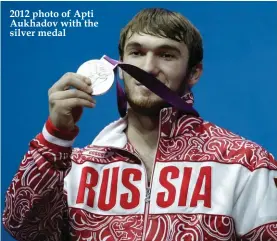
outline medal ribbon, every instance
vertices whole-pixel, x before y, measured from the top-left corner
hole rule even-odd
[[[100,59],[106,61],[112,65],[115,71],[117,66],[134,78],[154,93],[171,105],[179,110],[184,112],[188,114],[191,114],[198,117],[199,115],[197,111],[193,108],[191,104],[186,103],[182,98],[169,88],[152,75],[141,69],[133,65],[128,64],[112,59],[105,55]],[[127,107],[127,102],[125,93],[117,79],[116,85],[117,89],[118,102],[118,106],[121,117],[125,116]]]

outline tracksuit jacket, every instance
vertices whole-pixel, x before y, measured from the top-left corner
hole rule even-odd
[[[159,139],[151,178],[147,176],[145,166],[139,154],[128,140],[124,131],[127,126],[127,116],[112,123],[102,130],[89,146],[82,148],[72,148],[73,142],[78,133],[78,126],[71,132],[59,130],[48,119],[41,133],[33,139],[7,192],[3,220],[4,227],[19,241],[59,241],[63,240],[80,241],[141,241],[232,241],[237,240],[262,241],[277,240],[277,164],[272,155],[259,145],[200,118],[184,114],[170,106],[161,110],[159,124]],[[184,96],[187,102],[193,105],[193,97],[191,93]]]

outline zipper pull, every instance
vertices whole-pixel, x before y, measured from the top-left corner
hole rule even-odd
[[[150,187],[146,187],[146,195],[145,202],[150,202],[151,192],[151,188]]]

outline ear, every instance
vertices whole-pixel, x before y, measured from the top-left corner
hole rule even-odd
[[[190,75],[188,79],[188,84],[189,88],[192,88],[199,80],[202,74],[203,70],[203,65],[201,61],[200,63],[195,66],[191,71]]]

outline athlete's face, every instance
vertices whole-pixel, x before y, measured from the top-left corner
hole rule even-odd
[[[187,67],[189,55],[187,47],[184,43],[178,42],[170,39],[153,36],[151,35],[134,33],[131,37],[127,39],[124,49],[123,62],[134,65],[153,75],[172,90],[180,94],[184,93],[185,87],[184,82],[186,81],[187,71]],[[141,113],[146,115],[157,114],[161,108],[165,106],[165,102],[159,97],[141,84],[125,72],[121,72],[121,78],[123,78],[127,97],[130,107]]]

